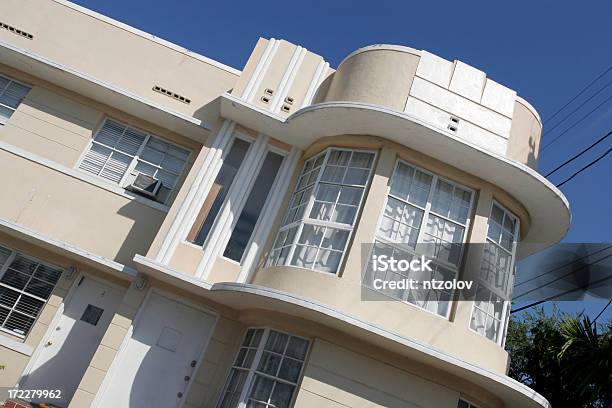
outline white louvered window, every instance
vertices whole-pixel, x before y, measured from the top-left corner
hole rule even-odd
[[[88,150],[80,161],[78,168],[118,184],[124,187],[130,184],[139,173],[151,176],[161,181],[162,186],[158,195],[158,201],[166,203],[171,195],[184,168],[189,155],[189,151],[152,135],[107,118],[96,134]]]
[[[290,408],[293,404],[309,346],[309,340],[267,328],[251,328],[247,332],[233,364],[222,395],[217,408],[241,408],[245,407],[268,408]]]
[[[434,260],[431,265],[432,272],[373,271],[368,269],[364,272],[363,283],[374,289],[373,283],[375,279],[391,280],[412,279],[421,282],[427,280],[451,280],[457,276],[461,263],[466,233],[469,229],[470,215],[474,192],[466,187],[425,171],[403,161],[398,161],[391,179],[390,189],[382,216],[379,222],[373,252],[376,256],[385,255],[399,259],[410,259],[423,255]],[[439,315],[448,316],[453,293],[451,290],[394,290],[388,288],[376,290]]]
[[[488,224],[488,231],[481,262],[479,280],[470,323],[470,328],[480,334],[499,344],[503,344],[505,332],[509,315],[510,303],[514,281],[514,268],[515,258],[519,237],[519,219],[494,201]]]
[[[0,75],[0,125],[4,125],[12,115],[27,94],[31,88],[23,84],[4,76]]]
[[[375,153],[366,151],[330,148],[306,162],[291,200],[281,228],[274,243],[272,252],[268,260],[268,265],[288,265],[330,273],[337,273],[343,258],[362,203],[366,188],[370,180],[375,157]]]
[[[21,337],[26,337],[51,294],[62,273],[61,269],[44,264],[34,259],[0,246],[0,329]]]

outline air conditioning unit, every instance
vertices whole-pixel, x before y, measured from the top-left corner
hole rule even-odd
[[[128,189],[134,192],[145,196],[153,199],[157,199],[157,195],[162,185],[161,181],[151,176],[142,173],[138,173],[135,178],[132,182],[128,187]]]

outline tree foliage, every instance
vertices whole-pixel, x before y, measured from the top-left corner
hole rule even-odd
[[[546,315],[541,308],[532,313],[525,313],[520,318],[513,317],[510,321],[506,343],[511,360],[509,371],[509,376],[529,386],[548,399],[553,408],[612,408],[612,354],[611,323],[597,325],[592,323],[588,317],[560,314],[556,308],[551,315]]]

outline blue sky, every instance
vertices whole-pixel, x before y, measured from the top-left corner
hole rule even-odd
[[[76,0],[81,5],[239,69],[243,67],[258,37],[283,38],[321,55],[335,68],[348,53],[362,46],[378,43],[400,44],[427,50],[450,60],[458,59],[482,69],[495,80],[512,88],[535,106],[545,120],[595,77],[612,65],[612,30],[608,21],[612,11],[612,2],[592,0],[587,2],[538,0],[504,2],[478,1],[430,2],[388,1],[252,1],[246,2],[234,1]],[[612,216],[608,213],[612,206],[612,154],[561,188],[572,205],[573,221],[565,242],[612,242]],[[605,105],[543,152],[540,158],[540,171],[545,173],[612,129],[612,100]],[[545,144],[612,94],[611,85],[542,139]],[[611,146],[612,137],[581,159],[551,177],[551,181],[558,183]],[[608,300],[581,303],[563,303],[562,310],[582,310],[597,313]],[[581,103],[582,98],[544,126],[545,131]],[[585,94],[585,98],[612,80],[611,71]]]

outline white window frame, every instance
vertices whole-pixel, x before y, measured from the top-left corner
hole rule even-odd
[[[39,279],[53,286],[48,299],[45,299],[27,292],[24,290],[28,283],[33,279],[34,273],[30,274],[28,281],[24,287],[24,289],[18,289],[2,282],[0,282],[0,286],[19,293],[19,296],[15,302],[15,305],[10,309],[3,305],[1,307],[9,311],[3,324],[7,321],[10,315],[16,308],[16,306],[21,296],[25,296],[30,297],[43,303],[37,315],[33,316],[17,310],[17,313],[20,313],[34,319],[26,334],[21,334],[1,326],[0,327],[0,331],[4,332],[21,339],[27,338],[47,304],[61,277],[64,272],[64,268],[52,264],[38,258],[27,255],[4,245],[0,245],[1,248],[11,251],[4,264],[0,266],[0,279],[3,277],[14,260],[19,255],[29,260],[60,271],[60,275],[57,282],[52,283],[43,279]]]
[[[273,198],[271,193],[272,193],[275,183],[279,180],[283,166],[287,159],[289,154],[289,152],[268,143],[267,148],[263,156],[263,158],[257,166],[254,177],[251,184],[245,194],[245,199],[243,204],[236,212],[236,216],[233,222],[225,243],[221,252],[221,258],[228,262],[233,263],[237,265],[242,266],[249,248],[252,244],[265,209]],[[249,238],[239,262],[224,256],[224,253],[227,246],[236,226],[238,220],[242,214],[246,202],[252,191],[254,184],[258,177],[267,155],[271,152],[279,155],[283,157],[274,181],[263,205],[260,213]],[[221,207],[220,214],[225,205],[229,195],[227,196]],[[254,139],[247,153],[248,155],[254,141]]]
[[[216,402],[215,407],[219,408],[225,396],[229,383],[230,375],[234,369],[241,371],[247,372],[247,376],[240,394],[237,408],[245,408],[247,403],[248,396],[254,383],[255,375],[257,374],[279,382],[295,386],[295,390],[290,401],[289,407],[293,407],[302,381],[304,372],[312,347],[312,340],[308,338],[273,328],[264,326],[258,327],[248,327],[245,331],[237,351],[234,353],[232,363],[230,369],[227,374],[224,386]],[[271,331],[285,334],[291,337],[299,338],[308,342],[308,349],[304,358],[302,367],[298,376],[298,380],[295,384],[281,378],[273,376],[269,374],[259,372],[257,368],[262,357],[267,340]],[[259,329],[264,330],[252,362],[250,367],[236,367],[235,363],[249,330],[257,330]]]
[[[480,407],[474,404],[467,399],[459,397],[457,404],[457,408],[460,402],[464,402],[464,403],[468,404],[468,408],[480,408]]]
[[[154,200],[145,196],[141,196],[148,200],[166,205],[170,203],[177,194],[181,179],[185,176],[185,171],[193,153],[193,150],[162,137],[155,135],[150,132],[111,117],[105,117],[93,134],[82,154],[73,169],[113,185],[117,185],[125,190],[128,186],[127,182],[132,176],[139,161],[155,167],[159,167],[139,157],[150,139],[153,138],[174,146],[188,152],[185,162],[177,176],[176,183],[165,202]],[[87,171],[80,168],[83,161],[94,143],[98,143],[114,152],[117,151],[112,147],[94,141],[98,134],[103,128],[107,121],[111,121],[145,134],[145,138],[135,154],[131,159],[130,164],[119,182],[115,182],[99,175]],[[119,151],[118,153],[125,156],[130,155]]]
[[[28,94],[33,87],[32,85],[22,82],[0,72],[0,76],[8,80],[9,81],[5,87],[0,91],[0,95],[3,95],[7,88],[13,82],[17,83],[25,87],[29,88]],[[14,114],[23,101],[27,95],[23,97],[16,109],[4,104],[0,103],[2,107],[9,109],[13,111],[11,115]],[[6,118],[0,117],[0,126],[5,126],[10,118]]]
[[[430,214],[452,223],[460,226],[464,228],[464,232],[461,243],[452,243],[461,245],[458,264],[454,265],[443,261],[436,260],[434,263],[441,265],[444,269],[449,269],[455,272],[455,277],[457,277],[462,268],[464,259],[465,245],[468,241],[468,236],[474,209],[474,202],[476,193],[474,189],[434,173],[403,159],[398,158],[395,163],[393,172],[390,179],[384,203],[377,224],[375,234],[375,241],[379,241],[400,251],[412,253],[416,255],[421,255],[416,251],[407,249],[404,244],[392,241],[385,237],[379,235],[379,231],[385,216],[385,212],[389,198],[390,197],[403,203],[422,210],[423,214],[416,242],[418,246],[422,239],[424,232],[424,227]],[[428,175],[432,176],[431,187],[427,197],[427,200],[424,208],[391,194],[391,182],[401,163],[422,172]],[[470,202],[466,223],[462,224],[447,217],[431,211],[431,206],[436,183],[441,180],[471,193]],[[448,307],[445,315],[441,315],[418,305],[404,300],[402,302],[441,318],[448,319],[451,311],[454,294],[454,289],[448,303],[452,303]],[[376,290],[376,289],[366,286],[367,289]],[[386,296],[384,292],[376,291]]]
[[[222,161],[213,179],[213,184],[217,177],[227,156],[230,152],[236,139],[242,140],[248,143],[249,145],[242,162],[236,173],[236,177],[253,150],[253,147],[257,139],[257,138],[242,132],[235,131],[230,140],[227,147],[222,154]],[[201,245],[191,241],[185,236],[181,242],[186,245],[194,247],[200,250],[208,246],[212,235],[214,236],[216,220],[223,212],[223,210],[228,204],[231,189],[236,181],[235,177],[228,188],[229,190],[222,204],[221,205],[209,232],[205,239]],[[236,264],[236,262],[228,258],[222,257],[229,262],[232,262]],[[205,199],[206,199],[210,192],[206,194]],[[198,235],[202,227],[202,225],[198,231]],[[225,246],[223,248],[224,251]]]
[[[312,160],[316,161],[319,156],[325,156],[315,181],[312,185],[312,190],[302,218],[281,226],[274,239],[273,246],[281,232],[297,227],[293,242],[289,245],[284,246],[291,246],[285,263],[281,265],[275,262],[271,263],[271,256],[270,254],[266,266],[284,266],[302,269],[332,276],[339,276],[344,261],[347,254],[347,250],[352,238],[353,233],[359,221],[363,203],[369,191],[374,172],[377,164],[378,153],[376,150],[338,147],[331,146],[307,159],[301,169],[298,178],[298,184],[300,177],[303,173],[306,165],[306,161]],[[369,170],[368,177],[364,185],[345,185],[356,187],[363,188],[363,192],[357,206],[357,210],[352,225],[329,221],[318,220],[310,218],[309,215],[315,202],[316,194],[331,153],[333,150],[342,151],[368,153],[373,154],[372,165]],[[293,256],[303,229],[306,224],[318,227],[327,227],[340,230],[348,231],[348,236],[342,250],[342,255],[338,264],[338,269],[334,272],[321,271],[314,268],[315,262],[312,268],[308,268],[291,264],[291,260]],[[282,219],[283,224],[289,213],[289,207],[287,207]],[[297,183],[292,192],[291,197],[292,198],[296,191]],[[317,256],[320,249],[320,246],[317,251]],[[272,254],[274,247],[269,253]],[[292,203],[290,198],[289,206]]]
[[[505,294],[493,287],[485,280],[480,279],[480,268],[479,271],[479,278],[475,293],[477,294],[480,285],[484,286],[492,295],[500,297],[504,302],[502,314],[500,319],[499,330],[497,334],[497,339],[491,339],[484,334],[479,333],[471,327],[474,311],[477,307],[474,299],[472,306],[468,326],[471,331],[503,347],[505,344],[508,322],[510,314],[512,290],[514,283],[514,279],[516,275],[516,258],[518,245],[520,238],[520,219],[503,205],[498,202],[497,200],[493,199],[491,206],[487,223],[487,234],[485,240],[487,244],[492,244],[508,253],[507,250],[491,240],[488,236],[488,228],[494,206],[499,207],[504,213],[504,217],[507,216],[513,219],[515,223],[515,230],[513,233],[513,239],[511,255],[511,263],[509,268],[510,274],[508,278],[508,293]],[[490,317],[488,313],[479,308],[478,309],[483,313]]]

